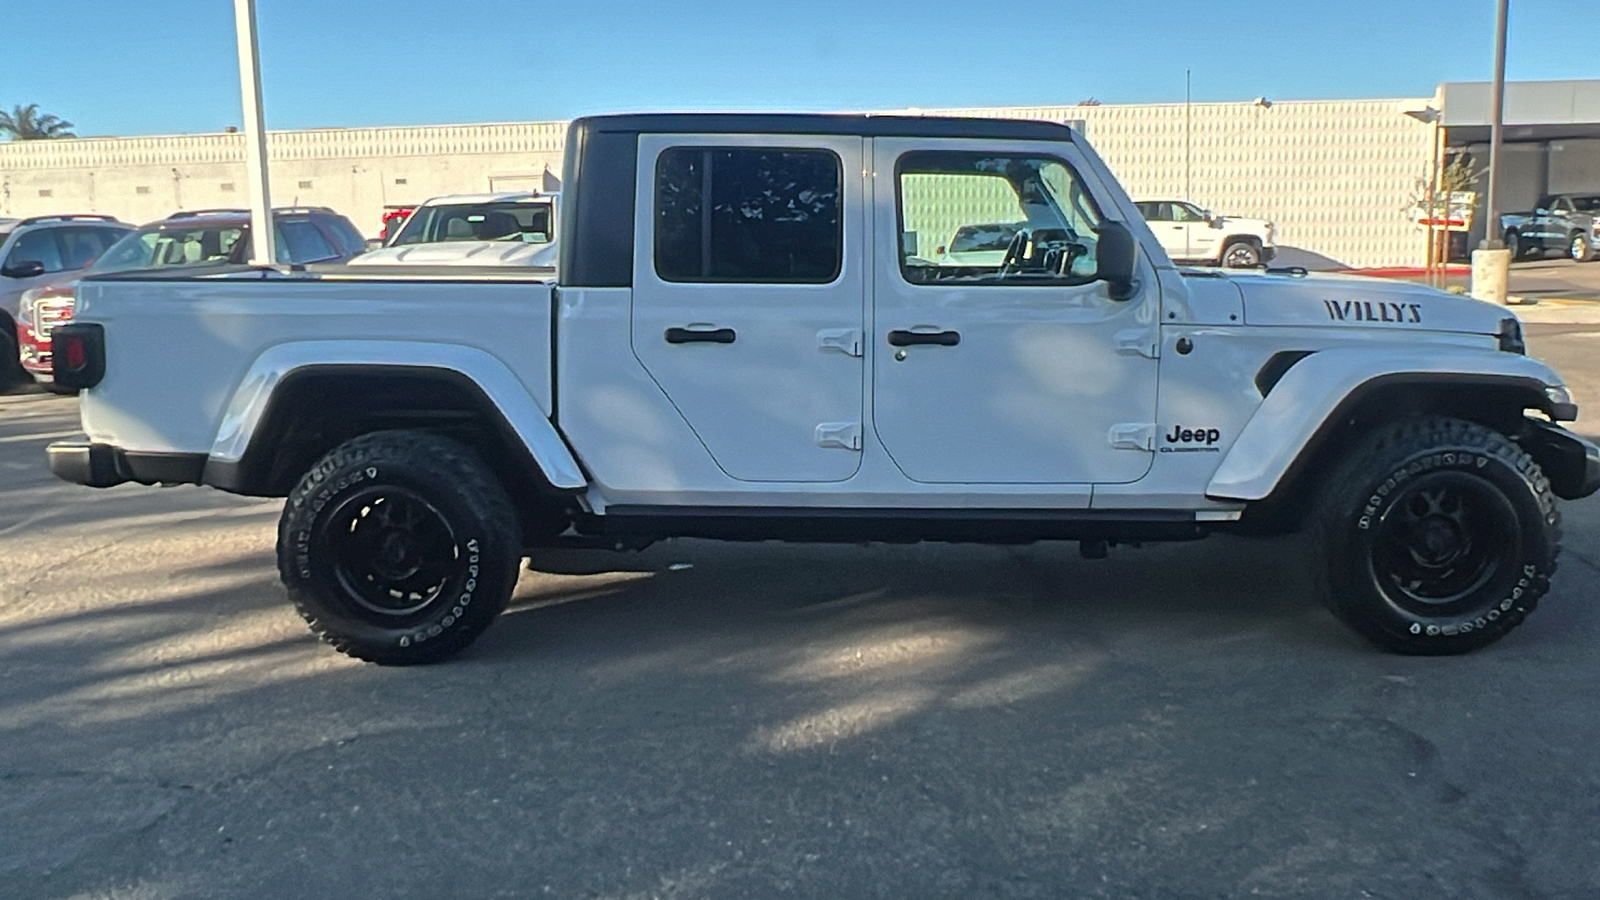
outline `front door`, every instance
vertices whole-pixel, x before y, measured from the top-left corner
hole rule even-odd
[[[1191,204],[1173,202],[1172,207],[1174,220],[1184,227],[1187,250],[1184,258],[1196,260],[1210,260],[1219,257],[1221,232],[1212,226],[1210,222],[1202,212]]]
[[[1092,195],[1100,189],[1079,174],[1087,169],[1072,147],[1058,144],[974,144],[957,140],[937,142],[879,138],[874,140],[874,427],[886,450],[907,478],[928,483],[1122,483],[1140,479],[1151,465],[1156,402],[1158,294],[1150,276],[1131,300],[1111,300],[1105,284],[1094,279],[1096,232],[1103,216]],[[991,265],[957,264],[917,256],[916,247],[939,245],[961,227],[990,223],[1021,223],[1008,251]]]
[[[837,481],[849,478],[859,467],[862,445],[865,212],[862,138],[834,136],[645,135],[640,137],[635,226],[639,251],[635,255],[631,341],[635,355],[727,476],[743,481]]]

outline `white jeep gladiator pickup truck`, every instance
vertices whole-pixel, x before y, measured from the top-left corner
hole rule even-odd
[[[1452,654],[1487,645],[1520,623],[1550,586],[1560,537],[1556,498],[1584,498],[1600,488],[1600,450],[1556,425],[1578,413],[1558,374],[1525,354],[1519,322],[1499,307],[1413,285],[1275,271],[1178,270],[1098,156],[1069,128],[1042,122],[883,116],[663,114],[581,118],[570,127],[558,277],[551,283],[512,269],[371,274],[347,267],[247,268],[186,277],[160,272],[91,276],[79,286],[77,321],[56,331],[57,381],[82,390],[83,439],[49,447],[52,471],[82,485],[197,483],[247,495],[285,497],[277,563],[290,597],[315,632],[346,654],[387,665],[435,661],[467,647],[507,604],[522,559],[561,545],[628,548],[671,537],[824,541],[1077,541],[1090,557],[1117,543],[1308,528],[1323,600],[1338,617],[1378,646],[1403,653]],[[953,259],[932,249],[966,224],[1020,223],[996,259]]]

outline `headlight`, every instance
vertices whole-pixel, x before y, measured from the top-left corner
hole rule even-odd
[[[20,297],[18,320],[31,328],[36,327],[35,314],[36,303],[43,290],[42,288],[33,288],[24,292]]]
[[[1573,402],[1571,395],[1567,388],[1563,385],[1545,386],[1545,396],[1555,405],[1568,405]]]

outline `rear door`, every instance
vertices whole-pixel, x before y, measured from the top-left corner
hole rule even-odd
[[[845,136],[644,135],[640,137],[631,343],[637,358],[727,475],[743,481],[839,481],[851,477],[859,468],[863,402],[864,255],[867,223],[862,138]]]

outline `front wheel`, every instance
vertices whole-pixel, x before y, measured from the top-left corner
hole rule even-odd
[[[1568,249],[1568,254],[1571,259],[1578,262],[1589,261],[1593,247],[1588,237],[1582,233],[1574,232],[1570,239]]]
[[[1516,232],[1507,232],[1504,237],[1504,243],[1507,250],[1512,261],[1516,261],[1521,259],[1526,255],[1526,251],[1521,242],[1520,237]]]
[[[1559,549],[1559,515],[1547,479],[1529,456],[1505,436],[1475,423],[1441,417],[1422,417],[1387,425],[1360,442],[1329,479],[1309,534],[1319,558],[1318,588],[1326,605],[1342,621],[1380,648],[1406,654],[1439,655],[1467,652],[1493,643],[1522,622],[1549,588]]]
[[[277,547],[280,575],[299,613],[322,639],[348,655],[378,664],[405,665],[439,661],[465,648],[482,633],[507,604],[516,583],[521,547],[515,511],[499,482],[473,451],[454,440],[422,432],[385,430],[352,439],[327,454],[300,480],[287,500],[279,528]]]
[[[1224,267],[1235,268],[1251,268],[1259,266],[1261,262],[1261,251],[1252,243],[1248,241],[1235,241],[1226,245],[1221,256],[1221,262]]]
[[[30,380],[20,362],[14,328],[7,334],[6,330],[11,323],[0,315],[0,393],[14,386]]]

